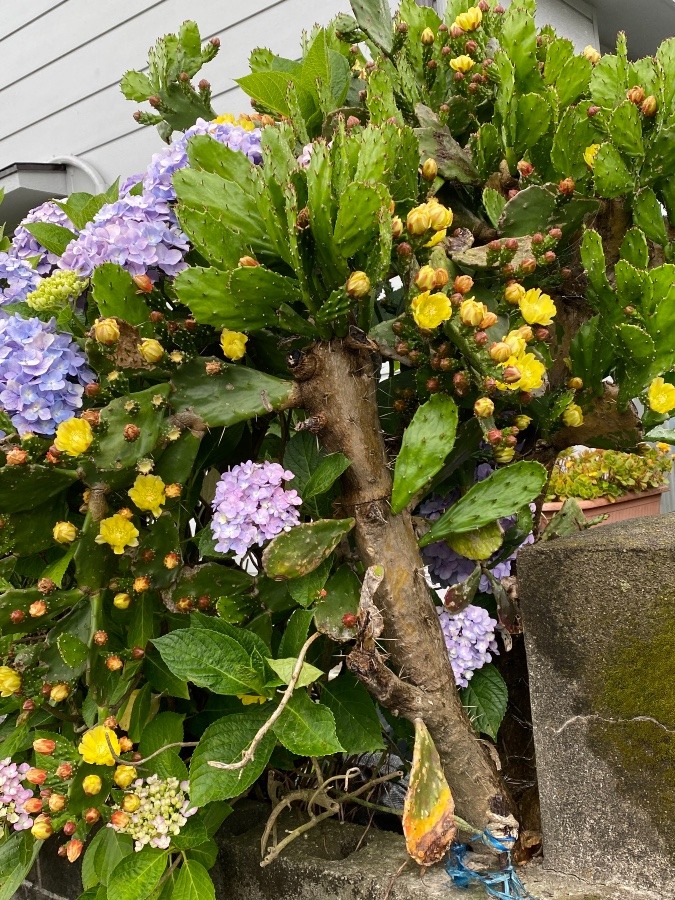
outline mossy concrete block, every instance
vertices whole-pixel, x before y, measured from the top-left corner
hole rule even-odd
[[[519,554],[518,575],[528,660],[546,864],[550,869],[579,876],[594,883],[624,885],[650,891],[661,900],[675,895],[675,514],[637,519],[538,544]]]

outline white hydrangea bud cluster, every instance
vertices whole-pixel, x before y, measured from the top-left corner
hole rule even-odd
[[[77,273],[67,270],[57,270],[50,277],[43,279],[37,288],[26,296],[26,304],[36,311],[49,312],[57,312],[66,306],[70,300],[74,300],[78,298],[88,285],[88,279],[80,278]]]
[[[186,781],[180,782],[174,776],[162,781],[156,774],[145,779],[137,779],[126,794],[120,806],[115,807],[109,825],[117,832],[129,834],[135,840],[135,850],[139,851],[146,845],[164,850],[169,847],[172,836],[178,835],[190,816],[197,812],[197,808],[191,806],[187,792],[190,784]]]

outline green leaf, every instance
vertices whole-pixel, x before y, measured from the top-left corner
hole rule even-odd
[[[318,495],[326,493],[340,476],[348,469],[351,464],[350,460],[342,453],[336,452],[323,457],[308,479],[302,492],[302,498],[306,501]]]
[[[602,143],[595,158],[593,170],[596,190],[599,195],[606,198],[614,198],[630,192],[634,186],[635,179],[625,164],[618,150],[611,143]]]
[[[307,639],[309,630],[314,614],[313,610],[300,609],[296,609],[291,615],[288,621],[279,646],[278,653],[282,657],[299,654],[302,647]]]
[[[230,799],[244,793],[259,777],[266,767],[276,742],[274,735],[271,731],[264,736],[257,749],[253,758],[243,769],[231,771],[220,770],[209,765],[209,760],[229,763],[238,762],[258,731],[267,720],[273,709],[271,704],[223,717],[207,728],[192,756],[190,768],[190,799],[199,808],[210,802]]]
[[[532,148],[548,130],[552,113],[551,107],[547,100],[547,96],[537,93],[528,93],[518,97],[515,115],[515,128],[514,151],[519,156],[524,155],[528,149]]]
[[[474,673],[467,687],[460,690],[461,701],[473,725],[479,733],[484,733],[496,741],[498,730],[506,712],[508,697],[508,688],[497,668],[492,664],[487,664]]]
[[[0,466],[0,508],[4,514],[29,510],[66,490],[78,477],[78,472],[71,470],[30,464],[22,466]]]
[[[508,8],[502,19],[502,35],[500,41],[501,45],[514,65],[516,86],[522,91],[541,89],[541,77],[538,70],[537,47],[537,33],[533,14],[521,4],[515,3]]]
[[[103,318],[109,316],[119,318],[133,325],[139,325],[148,321],[150,312],[149,308],[140,295],[138,289],[134,283],[130,274],[117,264],[108,262],[96,267],[91,278],[93,297]]]
[[[133,841],[130,835],[119,833],[110,828],[102,828],[97,832],[89,843],[82,860],[82,880],[85,891],[100,884],[107,885],[111,874],[121,860],[133,852]]]
[[[123,858],[115,868],[111,875],[108,887],[108,896],[113,897],[117,900],[144,900],[153,892],[166,868],[168,852],[146,846],[139,851]]]
[[[499,522],[492,522],[474,530],[449,535],[446,539],[450,547],[458,554],[472,560],[486,560],[499,549],[503,540],[503,532]]]
[[[46,567],[42,574],[42,578],[48,578],[53,581],[58,587],[62,586],[63,579],[70,563],[73,559],[77,548],[77,544],[73,543],[60,558],[50,565]]]
[[[274,732],[281,743],[294,754],[304,756],[323,756],[342,751],[343,749],[336,735],[335,720],[332,713],[328,707],[312,701],[305,690],[295,692],[274,726]]]
[[[645,436],[647,440],[655,442],[663,442],[671,445],[675,445],[675,430],[664,425],[660,425],[650,430]]]
[[[281,580],[303,576],[317,568],[333,551],[340,541],[354,526],[355,522],[354,518],[318,520],[297,525],[287,532],[282,532],[270,542],[263,554],[263,567],[268,577]]]
[[[86,644],[75,635],[67,633],[62,633],[58,637],[56,642],[59,654],[69,668],[80,670],[88,656],[88,648]]]
[[[493,188],[486,187],[483,192],[482,198],[485,209],[492,225],[496,228],[507,201],[501,193]]]
[[[316,436],[307,431],[301,431],[292,436],[285,449],[283,461],[284,468],[293,472],[295,477],[288,483],[288,487],[294,489],[302,496],[306,485],[309,481],[312,474],[319,465],[322,457]],[[0,473],[5,470],[0,469]]]
[[[347,564],[343,564],[330,579],[326,587],[326,596],[319,601],[315,608],[315,624],[318,631],[327,635],[335,641],[347,641],[355,638],[355,628],[347,628],[342,621],[345,614],[356,614],[359,606],[361,583],[358,577]]]
[[[142,733],[138,748],[143,757],[149,756],[167,745],[182,742],[183,738],[183,724],[184,716],[178,713],[165,711],[158,714],[153,720],[148,723]],[[150,764],[156,764],[164,755],[163,753],[151,760]],[[176,752],[176,749],[165,751],[169,753]]]
[[[390,9],[386,0],[350,0],[350,4],[359,26],[365,33],[379,48],[387,53],[391,52],[393,44],[393,33]]]
[[[208,689],[218,694],[233,695],[259,692],[262,687],[260,673],[254,668],[250,655],[244,647],[228,635],[203,629],[190,628],[176,630],[153,641],[165,663],[174,675]]]
[[[613,108],[624,100],[626,92],[629,87],[627,79],[628,75],[628,67],[624,57],[617,55],[605,54],[593,68],[590,83],[590,93],[594,103],[603,107]]]
[[[642,157],[645,153],[642,132],[642,120],[637,106],[629,100],[626,100],[614,110],[609,121],[609,132],[613,144],[623,153],[629,156]]]
[[[504,517],[512,515],[525,505],[531,502],[540,494],[547,479],[546,469],[539,463],[527,461],[520,461],[494,472],[484,480],[474,485],[436,521],[419,543],[422,547],[455,533],[471,531]]]
[[[633,216],[634,222],[644,233],[648,239],[663,246],[669,244],[661,205],[654,191],[650,188],[644,188],[635,195],[633,206]]]
[[[304,607],[308,607],[318,599],[320,593],[324,586],[330,572],[332,561],[327,559],[313,571],[305,575],[298,578],[292,579],[288,582],[288,591],[295,602]]]
[[[77,235],[68,228],[56,224],[40,222],[26,223],[24,227],[36,238],[38,242],[50,252],[58,256],[61,256],[70,242],[76,239]]]
[[[382,728],[375,705],[367,691],[351,674],[345,672],[322,687],[321,699],[334,715],[337,736],[346,754],[358,754],[385,749],[382,737]]]
[[[212,427],[229,426],[248,419],[266,415],[272,409],[284,409],[293,404],[297,388],[293,382],[283,380],[245,366],[228,364],[211,357],[198,357],[182,366],[172,381],[174,391],[171,402],[176,409],[193,409],[207,425]],[[205,364],[219,362],[221,371],[214,375],[206,375]]]
[[[180,868],[172,894],[172,900],[215,900],[215,887],[206,869],[197,861],[187,859]]]
[[[0,900],[14,900],[24,880],[30,871],[43,843],[42,841],[36,841],[28,831],[17,833],[12,831],[0,845]]]
[[[458,418],[457,406],[453,399],[445,394],[437,393],[417,409],[411,422],[404,434],[401,448],[395,464],[391,506],[394,513],[399,513],[413,502],[441,469],[446,458],[454,444]]]
[[[148,76],[139,71],[131,70],[125,73],[122,78],[120,84],[120,88],[126,99],[138,102],[142,102],[148,99],[154,93],[155,89],[152,82]]]
[[[287,685],[290,682],[294,668],[297,662],[297,657],[289,657],[291,658],[268,659],[267,663],[277,674],[280,678],[273,681],[273,686]],[[296,686],[297,688],[301,688],[313,683],[324,674],[321,670],[306,662],[304,662]]]
[[[144,673],[149,682],[156,692],[181,699],[189,699],[190,695],[187,683],[184,679],[177,678],[166,665],[156,649],[151,646],[147,650],[143,666]]]

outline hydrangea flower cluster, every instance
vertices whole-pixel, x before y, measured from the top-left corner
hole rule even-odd
[[[217,486],[213,503],[214,515],[210,525],[216,541],[215,548],[220,552],[242,554],[255,545],[259,546],[283,531],[287,531],[299,522],[298,506],[303,502],[295,490],[285,490],[281,482],[294,478],[293,472],[286,471],[278,463],[247,461],[224,472]]]
[[[77,232],[67,215],[54,201],[48,201],[31,210],[15,230],[10,253],[14,257],[24,260],[31,258],[38,257],[35,269],[40,275],[49,274],[58,264],[59,257],[46,249],[28,230],[25,226],[34,223],[40,223],[53,224],[67,228],[72,231]]]
[[[257,128],[250,129],[228,121],[217,121],[209,122],[199,118],[194,125],[170,144],[166,149],[154,154],[143,180],[144,192],[157,199],[167,201],[176,199],[172,181],[173,174],[178,170],[188,165],[187,144],[190,138],[196,135],[209,135],[219,142],[234,150],[244,153],[253,164],[260,164],[262,160],[261,139],[261,130]]]
[[[23,807],[26,801],[33,797],[33,792],[22,785],[22,779],[31,767],[26,762],[18,765],[8,757],[0,761],[0,824],[4,823],[12,825],[15,831],[29,830],[33,824],[33,819],[24,811]]]
[[[86,279],[82,279],[75,273],[71,271],[58,269],[50,276],[43,279],[36,290],[27,295],[26,302],[31,309],[40,312],[57,312],[65,307],[72,300],[76,300],[84,291],[89,283]]]
[[[474,570],[476,562],[461,555],[454,550],[444,541],[437,541],[424,548],[422,554],[432,580],[445,588],[466,580]],[[433,496],[420,505],[419,514],[430,521],[436,521],[458,498],[458,493],[454,491],[444,497]],[[511,574],[512,566],[521,547],[534,541],[534,534],[529,534],[521,544],[507,559],[493,565],[493,562],[499,551],[484,563],[497,581]],[[489,464],[481,464],[475,469],[475,482],[483,481],[493,470]],[[483,593],[493,594],[492,586],[487,576],[482,574],[478,590]],[[515,524],[515,517],[507,517],[499,521],[505,532]]]
[[[145,845],[160,849],[167,849],[171,842],[171,837],[179,834],[181,829],[186,823],[188,818],[197,812],[197,808],[191,806],[187,792],[189,788],[189,781],[180,782],[172,776],[162,781],[157,774],[145,779],[137,779],[126,794],[121,807],[116,807],[108,827],[112,827],[115,831],[128,834],[134,839],[136,851],[140,851]],[[129,813],[124,811],[134,809]]]
[[[451,615],[443,608],[437,607],[441,627],[456,683],[460,687],[467,687],[475,671],[492,661],[492,653],[498,653],[498,647],[495,637],[496,620],[492,619],[487,611],[480,606],[470,605],[459,613]]]
[[[170,276],[175,276],[186,267],[184,256],[189,249],[187,238],[177,227],[172,213],[167,204],[148,195],[140,196],[127,195],[114,203],[104,205],[94,218],[67,247],[59,263],[61,268],[72,270],[81,276],[89,276],[95,267],[106,262],[116,263],[123,267],[132,275],[148,275],[154,280],[160,271]]]
[[[28,295],[38,287],[42,279],[36,270],[26,261],[4,252],[0,252],[0,305],[24,301]]]
[[[82,405],[83,386],[94,380],[94,375],[88,367],[86,357],[69,334],[57,332],[55,318],[45,323],[36,318],[25,319],[18,315],[1,315],[0,320],[0,405],[10,417],[20,435],[30,432],[52,435],[59,423],[71,418]]]

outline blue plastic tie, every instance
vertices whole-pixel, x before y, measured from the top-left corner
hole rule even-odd
[[[514,869],[511,858],[511,848],[516,839],[509,837],[499,840],[490,833],[486,831],[473,837],[472,842],[479,841],[502,853],[507,853],[507,865],[499,872],[477,872],[465,866],[464,862],[468,849],[468,844],[452,844],[445,868],[454,885],[458,887],[469,887],[473,882],[484,886],[488,896],[500,900],[537,900],[526,889]]]

